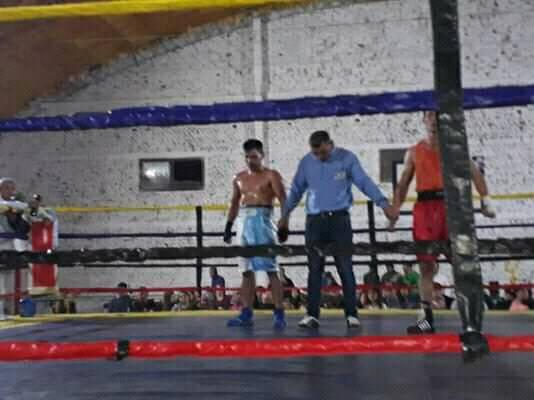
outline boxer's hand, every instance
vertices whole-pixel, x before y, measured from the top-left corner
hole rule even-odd
[[[226,224],[224,233],[223,237],[223,241],[228,244],[231,244],[232,240],[232,232],[233,222],[228,221]]]
[[[287,217],[285,218],[281,218],[278,223],[278,232],[277,230],[278,242],[283,243],[287,241],[289,234],[289,222]]]
[[[280,228],[278,228],[277,234],[279,243],[284,243],[288,240],[289,232],[288,228],[284,227]]]
[[[393,231],[400,214],[400,209],[391,205],[384,208],[383,211],[386,217],[389,221],[388,230]]]
[[[496,212],[493,206],[490,196],[483,196],[481,200],[481,211],[484,216],[488,218],[496,218]]]

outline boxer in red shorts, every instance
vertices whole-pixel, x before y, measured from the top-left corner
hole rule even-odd
[[[415,241],[443,241],[448,240],[448,232],[446,220],[446,210],[444,198],[444,190],[437,131],[437,112],[428,111],[424,113],[423,119],[427,132],[427,137],[411,148],[406,152],[404,170],[396,188],[394,195],[393,206],[398,212],[406,198],[410,184],[415,176],[416,182],[417,199],[413,211],[413,237]],[[435,333],[433,315],[431,306],[433,294],[433,280],[436,269],[436,256],[418,255],[420,270],[420,281],[419,285],[422,307],[424,315],[416,324],[408,327],[407,332],[411,334]],[[495,212],[491,205],[487,186],[484,177],[472,161],[471,165],[472,179],[475,187],[482,199],[482,215],[491,218],[495,218]]]

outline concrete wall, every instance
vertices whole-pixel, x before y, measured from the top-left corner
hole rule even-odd
[[[151,50],[124,58],[73,83],[58,97],[37,100],[24,115],[51,115],[85,111],[99,111],[123,106],[204,103],[296,97],[306,95],[358,94],[430,89],[433,85],[431,29],[427,2],[418,0],[393,0],[356,4],[345,0],[329,6],[319,6],[247,18],[238,25],[213,26],[164,43]],[[264,140],[268,150],[268,164],[280,170],[286,180],[291,181],[299,158],[305,154],[307,137],[315,129],[326,129],[331,132],[337,144],[355,151],[372,178],[379,179],[379,149],[405,147],[416,142],[424,134],[419,114],[400,114],[259,123],[159,128],[143,127],[99,131],[9,134],[0,135],[0,170],[3,174],[16,176],[22,190],[42,192],[50,205],[129,206],[225,203],[229,200],[232,175],[243,166],[240,144],[246,137],[257,137]],[[491,1],[463,0],[460,4],[464,86],[472,87],[533,83],[534,49],[534,4],[528,0]],[[472,154],[485,157],[489,185],[493,194],[534,192],[534,142],[533,138],[534,110],[531,106],[466,112]],[[101,214],[62,214],[61,223],[62,232],[121,232],[194,230],[194,213],[144,212]],[[204,156],[206,164],[206,190],[186,192],[139,192],[138,163],[139,158],[192,156]],[[194,271],[78,270],[61,271],[60,281],[62,286],[110,286],[122,279],[133,285],[190,285],[194,283]],[[499,215],[497,222],[534,222],[532,201],[504,201],[497,204]],[[192,242],[174,240],[114,240],[89,242],[62,242],[63,247],[186,245]],[[485,264],[485,279],[509,280],[502,264]],[[207,230],[222,230],[225,218],[223,212],[212,212],[204,221]],[[534,231],[517,230],[482,233],[484,237],[529,235]],[[353,222],[356,227],[365,227],[366,219],[364,207],[354,207]],[[305,283],[305,271],[292,270],[288,273],[300,284]],[[530,280],[530,262],[522,262],[520,276]],[[225,272],[232,286],[240,278],[235,270]],[[302,213],[301,209],[295,213],[294,228],[302,227]],[[404,236],[387,234],[382,237],[394,240]],[[221,244],[218,240],[207,240],[207,245]],[[390,195],[390,184],[382,187]],[[381,215],[377,223],[385,225]]]

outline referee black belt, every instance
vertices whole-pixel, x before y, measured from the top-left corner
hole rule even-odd
[[[309,217],[319,217],[324,218],[338,216],[348,216],[349,214],[348,210],[344,209],[340,210],[328,211],[324,211],[316,214],[311,214],[307,216]]]

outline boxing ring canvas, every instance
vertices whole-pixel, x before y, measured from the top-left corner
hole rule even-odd
[[[532,353],[510,352],[495,352],[473,364],[464,364],[456,353],[411,353],[397,354],[374,352],[365,354],[305,357],[271,357],[267,354],[251,358],[245,353],[231,357],[126,358],[121,361],[97,359],[93,360],[43,361],[10,363],[0,362],[1,381],[0,398],[13,400],[35,398],[46,400],[81,399],[159,399],[174,398],[209,399],[240,399],[246,397],[261,399],[322,399],[345,398],[380,399],[449,399],[452,390],[458,398],[473,400],[504,398],[525,399],[534,395],[532,364]],[[347,331],[340,312],[326,311],[320,330],[312,332],[295,328],[299,315],[292,313],[288,319],[289,325],[286,331],[279,333],[273,332],[270,314],[264,313],[258,318],[254,327],[245,329],[226,329],[225,321],[229,313],[185,313],[156,317],[106,316],[60,320],[57,315],[47,322],[0,330],[0,339],[57,342],[94,342],[115,339],[171,341],[242,340],[266,341],[292,339],[329,339],[370,337],[381,338],[404,334],[404,328],[413,318],[413,314],[391,314],[364,312],[361,331]],[[530,314],[514,315],[496,312],[486,316],[486,333],[503,336],[531,334],[534,315]],[[455,313],[438,314],[437,324],[442,332],[457,332],[461,325]]]

